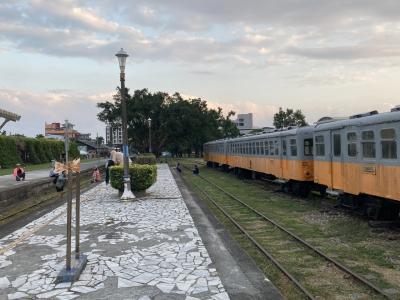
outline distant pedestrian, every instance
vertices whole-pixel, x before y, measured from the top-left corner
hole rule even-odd
[[[197,165],[195,165],[193,170],[193,174],[195,175],[199,175],[199,169]]]
[[[100,172],[98,167],[96,166],[93,171],[92,176],[92,181],[93,183],[98,182],[102,181],[101,180],[101,177]]]
[[[182,171],[180,164],[181,163],[177,163],[176,169],[180,174]]]
[[[115,163],[112,157],[113,157],[113,153],[110,153],[109,157],[106,162],[105,169],[105,181],[107,186],[109,183],[109,169],[110,167],[115,165]],[[114,149],[113,151],[115,152]]]
[[[16,166],[14,170],[13,171],[13,176],[15,177],[16,181],[24,181],[25,179],[25,171],[21,166],[20,164],[16,164]]]
[[[67,171],[63,171],[57,178],[56,183],[56,191],[59,192],[63,191],[64,188],[67,181],[66,172]]]

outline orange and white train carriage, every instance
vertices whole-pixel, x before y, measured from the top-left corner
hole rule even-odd
[[[398,146],[400,131],[400,109],[396,108],[389,112],[379,114],[375,111],[340,120],[326,120],[310,126],[209,142],[204,145],[204,158],[209,165],[218,165],[236,170],[251,172],[258,175],[263,174],[271,178],[275,178],[284,183],[289,190],[298,195],[306,196],[311,189],[338,195],[343,205],[349,206],[375,219],[393,219],[398,217],[400,205],[400,150]]]

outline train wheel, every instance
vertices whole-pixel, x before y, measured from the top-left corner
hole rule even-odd
[[[292,181],[291,184],[291,192],[296,196],[304,198],[308,196],[311,190],[311,187],[309,183],[308,182]]]

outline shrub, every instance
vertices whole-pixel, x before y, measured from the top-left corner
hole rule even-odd
[[[17,151],[16,141],[13,137],[0,136],[0,164],[1,168],[3,168],[14,167],[16,163],[20,163],[21,161]]]
[[[136,156],[132,157],[132,162],[135,164],[142,164],[140,165],[146,164],[155,165],[156,163],[156,156],[152,153],[144,153]]]
[[[131,164],[129,167],[130,176],[131,180],[132,190],[136,191],[145,190],[155,183],[157,174],[157,169],[156,165],[149,165]],[[111,186],[119,191],[123,191],[124,186],[123,183],[123,166],[114,166],[110,168],[110,178]]]
[[[75,159],[80,157],[80,153],[77,147],[77,143],[74,141],[70,141],[69,148],[69,155],[70,159]]]

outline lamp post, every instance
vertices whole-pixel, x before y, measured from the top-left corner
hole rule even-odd
[[[123,135],[122,133],[123,145],[123,151],[124,179],[124,191],[121,197],[121,201],[122,200],[134,199],[135,197],[131,190],[131,186],[129,170],[129,150],[128,146],[127,125],[127,117],[126,100],[125,93],[126,95],[125,86],[125,70],[126,60],[129,55],[121,47],[121,50],[117,52],[116,56],[117,56],[120,68],[121,96],[122,123],[122,127]]]
[[[149,116],[148,120],[149,126],[149,153],[152,153],[152,149],[151,138],[151,122],[152,120]]]

